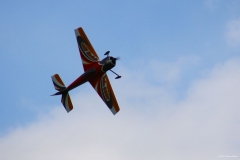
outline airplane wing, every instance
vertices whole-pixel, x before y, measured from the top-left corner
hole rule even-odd
[[[95,63],[96,63],[100,60],[98,56],[90,42],[83,29],[81,27],[76,29],[75,28],[75,33],[77,41],[80,54],[81,57],[84,70],[85,71],[86,71],[91,68],[91,66]]]
[[[96,91],[108,107],[114,115],[120,110],[120,109],[115,96],[112,88],[110,82],[106,73],[99,75],[97,77],[90,80],[89,81],[92,86]]]

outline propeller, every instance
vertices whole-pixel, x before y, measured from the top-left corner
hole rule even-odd
[[[115,57],[110,57],[110,58],[115,65],[116,61],[116,60],[120,60],[120,57],[114,58]]]

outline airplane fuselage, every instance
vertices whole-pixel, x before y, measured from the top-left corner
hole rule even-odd
[[[116,59],[115,61],[114,58],[110,56],[108,56],[102,60],[98,62],[95,62],[93,66],[88,70],[85,72],[80,76],[65,89],[68,91],[69,91],[75,88],[92,79],[93,77],[93,79],[100,74],[106,73],[106,72],[114,67],[115,67],[116,63]]]

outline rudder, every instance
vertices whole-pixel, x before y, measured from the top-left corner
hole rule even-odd
[[[64,92],[62,95],[62,97],[61,101],[63,105],[67,112],[70,112],[73,108],[73,107],[70,96],[68,92]]]

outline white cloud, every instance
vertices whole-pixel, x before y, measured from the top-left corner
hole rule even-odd
[[[43,160],[49,160],[56,159],[60,160],[75,159],[122,160],[138,159],[139,160],[153,160],[164,159],[166,160],[179,159],[187,160],[198,159],[210,160],[219,159],[218,155],[234,155],[240,157],[239,153],[240,141],[240,118],[238,114],[240,111],[240,101],[239,97],[240,93],[240,60],[231,60],[223,64],[217,65],[208,76],[195,82],[188,90],[188,96],[180,102],[176,102],[162,86],[150,84],[145,81],[148,77],[143,76],[147,73],[137,74],[131,74],[126,72],[124,79],[112,82],[122,110],[114,117],[93,90],[82,91],[78,94],[71,97],[75,106],[74,110],[68,114],[60,106],[44,117],[40,118],[38,122],[33,123],[25,128],[18,128],[0,139],[0,159],[9,160]]]
[[[240,19],[236,19],[229,21],[227,24],[227,32],[226,30],[227,43],[231,46],[235,47],[240,45]]]
[[[194,56],[190,56],[192,57],[183,57],[179,58],[176,62],[160,62],[155,60],[151,61],[147,68],[151,71],[152,71],[152,77],[163,82],[172,84],[177,82],[182,78],[181,76],[183,72],[187,72],[185,71],[192,68],[189,66],[196,66],[201,58]]]

